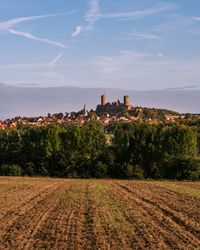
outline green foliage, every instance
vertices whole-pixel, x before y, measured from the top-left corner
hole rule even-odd
[[[20,166],[16,164],[2,164],[0,167],[0,175],[5,176],[21,176],[22,171]]]
[[[117,149],[118,161],[122,163],[123,167],[123,163],[133,165],[131,166],[139,165],[144,170],[146,177],[150,177],[153,178],[151,168],[155,165],[154,163],[158,160],[159,156],[159,151],[157,127],[152,125],[148,125],[143,123],[139,123],[134,125],[128,124],[120,125],[118,129],[116,130],[115,135],[115,146]]]
[[[187,159],[191,159],[195,160],[198,154],[198,139],[196,131],[193,128],[182,125],[178,125],[176,124],[171,126],[157,125],[150,125],[143,123],[138,123],[134,124],[120,124],[115,131],[115,135],[114,146],[116,147],[117,155],[117,162],[118,166],[117,177],[129,178],[131,175],[131,170],[130,166],[140,166],[144,173],[144,177],[151,178],[177,178],[186,178],[186,175],[173,175],[174,171],[169,169],[173,168],[174,162],[182,164],[182,169],[190,176],[188,178],[192,178],[192,174],[190,175],[187,169],[187,165],[182,163]],[[193,166],[191,162],[189,169]]]
[[[107,176],[108,166],[104,163],[100,161],[97,161],[95,165],[93,167],[93,172],[92,170],[93,174],[93,177],[98,178],[106,178]]]
[[[9,130],[0,130],[0,164],[3,163],[10,163],[17,162],[19,159],[20,154],[21,150],[21,137],[19,131],[15,130],[11,130],[7,129]]]
[[[148,119],[150,119],[155,120],[153,119],[163,120],[165,119],[165,115],[170,114],[177,115],[178,113],[174,111],[164,109],[148,108],[142,108],[142,110],[143,118]]]
[[[24,165],[24,173],[22,174],[29,176],[34,176],[34,171],[35,167],[33,163],[31,162],[27,163]]]
[[[193,124],[153,125],[139,122],[131,123],[114,123],[106,127],[95,122],[91,122],[83,125],[77,125],[69,126],[65,128],[60,126],[49,126],[40,128],[34,127],[24,127],[19,129],[5,130],[0,130],[0,175],[25,175],[32,176],[39,175],[57,177],[82,178],[121,178],[134,179],[148,178],[191,179],[200,179],[200,162],[199,158],[200,148],[200,123]],[[113,137],[113,143],[109,144],[106,139],[108,135]]]
[[[133,165],[135,166],[128,164],[123,164],[121,168],[120,178],[129,179],[143,179],[144,177],[143,169],[138,165]]]
[[[197,157],[197,135],[194,130],[185,126],[175,125],[173,126],[164,128],[163,130],[162,137],[162,142],[163,152],[165,153],[165,157],[172,158],[176,157],[177,158]]]
[[[165,167],[164,176],[165,178],[181,180],[198,180],[200,177],[200,160],[198,159],[183,159],[176,158],[166,163]]]

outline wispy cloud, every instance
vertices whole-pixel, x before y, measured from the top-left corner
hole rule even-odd
[[[134,38],[138,40],[160,40],[160,37],[156,35],[148,33],[141,33],[135,32],[137,33],[130,33],[129,36],[130,38]]]
[[[0,65],[1,78],[0,82],[6,82],[10,81],[13,85],[17,81],[27,83],[29,80],[36,83],[41,86],[47,86],[66,85],[66,83],[70,83],[76,86],[92,87],[93,86],[98,87],[105,86],[105,82],[111,87],[130,89],[162,89],[167,87],[170,88],[191,85],[196,85],[200,87],[198,79],[200,79],[200,64],[199,60],[194,60],[190,59],[186,60],[180,59],[170,59],[167,55],[163,55],[161,50],[160,56],[154,52],[148,53],[144,51],[121,50],[113,54],[99,54],[99,55],[83,61],[76,62],[72,62],[69,64],[63,64],[61,54],[57,55],[52,61],[32,64],[16,65]],[[49,66],[51,63],[56,65],[56,70],[49,71]],[[13,72],[12,74],[8,74],[8,72]],[[50,81],[45,83],[41,81]]]
[[[36,87],[36,86],[40,87],[42,86],[46,86],[50,87],[51,86],[56,86],[52,84],[55,84],[55,80],[51,79],[49,80],[34,80],[36,81],[32,80],[4,80],[4,83],[7,85],[24,86],[30,87],[32,86]]]
[[[43,72],[39,72],[38,75],[38,76],[46,79],[53,79],[60,82],[63,81],[64,77],[64,74],[62,72],[54,71],[47,71]]]
[[[43,62],[38,63],[38,62],[33,63],[11,64],[0,64],[0,69],[5,70],[5,69],[14,70],[30,70],[28,69],[34,70],[32,69],[37,70],[35,69],[45,70],[45,73],[47,70],[52,71],[56,67],[58,63],[64,55],[64,53],[59,53],[54,59],[49,62]],[[64,67],[68,66],[65,64],[60,65],[63,67]]]
[[[85,17],[87,22],[91,25],[93,25],[101,16],[101,11],[99,6],[100,0],[91,0],[89,4],[89,8],[87,12]]]
[[[59,47],[64,48],[68,47],[66,45],[60,42],[54,41],[47,38],[44,38],[36,36],[31,33],[21,31],[11,28],[19,24],[25,23],[29,21],[46,18],[64,15],[65,14],[71,14],[71,12],[67,13],[61,13],[45,15],[29,16],[25,17],[21,17],[7,20],[8,21],[0,22],[0,30],[3,30],[15,35],[24,37],[31,40],[39,41],[44,43],[53,45]]]
[[[93,63],[94,67],[96,64],[97,69],[99,69],[105,74],[117,74],[123,71],[124,69],[124,65],[129,66],[127,65],[131,65],[135,62],[137,62],[144,59],[145,58],[150,56],[149,54],[141,52],[129,50],[121,50],[123,51],[119,51],[117,55],[109,57],[107,56],[97,56],[94,62]]]
[[[187,60],[172,60],[160,53],[161,57],[155,53],[148,53],[137,51],[119,51],[116,55],[106,56],[99,55],[81,68],[86,76],[88,71],[88,83],[92,85],[92,81],[95,82],[99,81],[99,85],[109,81],[109,86],[113,86],[118,87],[123,86],[124,88],[147,89],[158,88],[162,88],[165,86],[173,87],[176,86],[180,86],[180,83],[186,85],[194,84],[198,84],[198,80],[200,76],[199,69],[200,65],[199,61]],[[91,79],[91,75],[95,77]]]
[[[200,30],[192,30],[188,31],[190,34],[196,35],[200,35]]]
[[[172,9],[175,5],[173,4],[163,3],[156,6],[157,7],[142,10],[132,11],[125,12],[107,13],[101,14],[101,17],[104,18],[124,18],[139,19],[148,17],[154,15],[162,13]]]
[[[174,91],[179,90],[186,90],[197,89],[200,87],[197,85],[186,85],[188,86],[183,86],[177,87],[167,88],[166,90]]]
[[[157,57],[162,58],[164,57],[164,54],[162,53],[157,53],[157,55],[156,53]]]
[[[61,59],[64,55],[64,53],[61,53],[57,55],[49,64],[49,70],[51,71],[55,68],[57,64]]]
[[[83,27],[82,26],[78,26],[74,29],[76,30],[70,35],[73,37],[75,37],[79,35],[83,29]]]
[[[200,21],[200,16],[195,16],[191,17],[192,20],[196,21]]]
[[[101,19],[101,11],[99,6],[100,0],[90,0],[89,2],[89,6],[87,12],[85,16],[85,19],[87,23],[85,26],[78,26],[76,27],[74,32],[70,35],[73,37],[79,36],[82,32],[88,31],[93,29],[95,23],[100,17]]]
[[[64,48],[68,47],[65,44],[55,41],[50,40],[45,38],[41,38],[34,35],[30,33],[26,32],[24,32],[12,29],[8,29],[8,33],[9,32],[12,34],[24,37],[31,40],[39,41],[44,43],[53,45],[59,47]]]
[[[0,64],[0,69],[4,69],[3,70],[7,69],[12,70],[10,69],[14,70],[18,70],[33,69],[44,69],[49,67],[47,63],[31,63],[27,64],[6,64],[4,65]]]
[[[59,16],[64,14],[62,13],[55,14],[45,15],[35,16],[21,17],[12,19],[2,22],[0,22],[0,29],[3,30],[7,30],[18,24],[24,23],[29,21],[34,20],[45,18]]]
[[[89,25],[85,26],[78,26],[74,29],[76,30],[70,35],[73,37],[79,36],[81,33],[89,31],[93,29],[93,26]]]
[[[85,27],[79,26],[77,26],[75,32],[72,33],[72,35],[77,36],[82,32],[85,31],[92,30],[96,22],[100,19],[108,19],[115,18],[120,19],[118,18],[131,19],[140,19],[165,12],[170,10],[176,6],[174,4],[166,3],[161,3],[153,8],[151,8],[140,10],[133,11],[119,12],[103,13],[100,8],[99,3],[100,5],[100,0],[90,0],[88,10],[85,16],[85,21],[86,19],[87,24]]]
[[[161,3],[158,5],[152,8],[149,8],[141,10],[132,11],[120,12],[102,13],[100,9],[99,4],[100,0],[91,0],[90,2],[89,9],[86,15],[86,21],[89,23],[94,24],[95,22],[101,18],[124,18],[139,19],[148,17],[154,15],[162,13],[170,10],[176,6],[174,4],[166,3]]]

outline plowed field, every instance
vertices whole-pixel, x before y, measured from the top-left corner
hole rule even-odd
[[[106,249],[154,249],[200,249],[200,182],[176,182],[142,181],[100,180],[80,180],[29,178],[16,178],[0,177],[0,250],[35,249]]]

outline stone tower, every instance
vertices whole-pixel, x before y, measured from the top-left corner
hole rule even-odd
[[[125,106],[129,106],[130,105],[129,102],[129,96],[124,96],[124,104]]]
[[[101,105],[104,106],[105,106],[106,102],[106,95],[104,94],[105,95],[101,95]]]

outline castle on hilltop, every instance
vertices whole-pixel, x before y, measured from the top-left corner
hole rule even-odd
[[[122,104],[119,99],[115,102],[109,103],[111,102],[106,102],[106,96],[105,94],[101,96],[101,104],[99,105],[97,105],[96,112],[98,114],[106,114],[106,113],[110,115],[114,115],[119,113],[121,114],[129,111],[133,109],[133,107],[129,102],[129,96],[124,96],[124,101]]]

